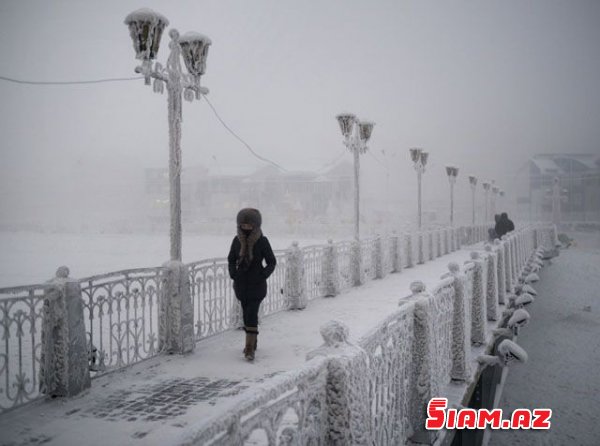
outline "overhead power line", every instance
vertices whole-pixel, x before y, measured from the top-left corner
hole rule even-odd
[[[134,77],[122,78],[106,78],[90,80],[61,81],[36,81],[22,80],[8,77],[0,75],[0,80],[6,81],[19,84],[36,85],[65,85],[88,84],[92,84],[112,82],[128,81],[142,79],[144,78],[139,76]]]
[[[88,80],[53,81],[39,81],[18,79],[6,76],[0,75],[0,80],[17,84],[32,85],[55,85],[59,86],[66,85],[80,85],[93,84],[139,80],[144,78],[143,76],[108,78],[104,78]],[[290,172],[279,164],[267,158],[260,155],[243,139],[234,131],[233,131],[221,117],[214,106],[205,95],[204,98],[217,119],[224,127],[227,131],[246,147],[250,153],[258,159],[264,162],[272,165],[285,172]],[[343,156],[343,152],[336,159],[316,171],[320,172],[330,165],[334,164]]]
[[[288,170],[284,168],[280,165],[275,162],[260,155],[253,150],[251,146],[247,143],[239,136],[226,124],[208,98],[205,95],[204,98],[216,117],[228,132],[244,145],[255,157],[262,161],[270,164],[282,170],[283,171],[288,172]]]

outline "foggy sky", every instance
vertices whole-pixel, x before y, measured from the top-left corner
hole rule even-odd
[[[442,167],[450,162],[461,167],[459,183],[470,173],[496,181],[508,191],[513,174],[532,154],[548,152],[600,152],[600,1],[372,1],[143,1],[106,1],[102,2],[2,0],[0,4],[0,75],[27,80],[79,80],[133,76],[136,60],[124,18],[132,10],[145,6],[164,14],[181,33],[192,30],[208,35],[212,40],[203,84],[210,89],[210,99],[228,125],[260,153],[290,170],[316,169],[336,158],[343,149],[335,115],[345,110],[376,122],[370,146],[374,156],[362,157],[364,176],[375,179],[391,175],[394,189],[412,192],[415,182],[407,148],[420,145],[430,152],[429,188],[425,188],[426,197],[432,198],[447,181]],[[54,202],[108,201],[135,190],[145,167],[166,167],[168,158],[166,95],[157,95],[140,80],[93,85],[61,86],[18,85],[0,81],[0,189],[0,217],[26,210],[40,218],[52,211]],[[183,103],[183,167],[201,164],[211,167],[262,165],[218,123],[205,102]],[[166,63],[168,38],[165,32],[157,60]]]

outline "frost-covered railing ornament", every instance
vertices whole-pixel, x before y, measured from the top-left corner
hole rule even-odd
[[[79,279],[83,304],[83,311],[90,352],[90,370],[97,376],[107,371],[125,367],[159,354],[159,305],[163,286],[162,267],[120,271]]]
[[[338,251],[337,247],[333,242],[333,240],[329,239],[327,245],[323,248],[322,271],[322,276],[321,280],[322,286],[322,292],[324,297],[333,297],[340,293],[340,279],[338,257]]]
[[[452,310],[453,289],[445,290],[440,298],[427,291],[424,282],[416,281],[411,283],[410,288],[412,294],[411,299],[414,303],[413,315],[414,319],[411,372],[410,407],[410,417],[413,433],[411,438],[413,442],[431,444],[435,439],[437,433],[425,430],[426,408],[428,401],[440,392],[442,386],[446,385],[450,379],[451,364]],[[453,279],[445,279],[443,287],[450,285]]]
[[[40,397],[39,387],[39,377],[42,323],[44,307],[44,300],[53,292],[54,288],[50,283],[0,289],[0,326],[2,345],[0,352],[0,415],[7,410],[14,408]]]
[[[299,247],[297,241],[294,241],[291,247],[287,250],[286,257],[286,269],[285,294],[288,300],[287,309],[292,310],[298,310],[306,308],[307,303],[307,299],[305,287],[305,273],[304,252]]]
[[[369,121],[361,121],[353,114],[347,113],[343,113],[336,116],[341,131],[344,138],[343,142],[347,149],[353,154],[354,164],[354,236],[355,240],[360,240],[360,234],[359,225],[360,217],[359,205],[360,201],[359,164],[359,155],[365,153],[368,149],[367,144],[373,131],[374,123]]]
[[[328,444],[329,424],[327,397],[328,359],[320,357],[309,361],[299,369],[277,375],[262,383],[259,392],[249,392],[235,403],[235,407],[219,416],[200,421],[182,439],[183,444],[222,446],[250,444],[305,445],[309,444],[320,445]]]
[[[452,362],[451,379],[459,381],[464,381],[469,377],[470,373],[471,315],[471,304],[467,290],[466,282],[467,278],[460,270],[460,266],[455,262],[450,262],[448,266],[450,277],[453,277],[454,297],[454,303],[452,329]]]
[[[322,325],[320,329],[324,342],[320,347],[307,354],[308,360],[324,355],[328,359],[327,394],[328,407],[327,414],[329,427],[326,444],[372,444],[370,427],[371,417],[369,412],[371,399],[367,393],[369,388],[369,375],[367,353],[361,348],[349,341],[349,329],[344,323],[336,320],[331,320]]]
[[[324,254],[324,247],[321,245],[315,245],[302,248],[305,283],[305,291],[307,299],[311,300],[321,296],[322,290],[322,274]]]
[[[485,259],[486,277],[486,300],[487,320],[494,321],[498,320],[499,315],[498,283],[498,271],[497,266],[498,258],[491,245],[486,243],[485,247],[486,255]]]
[[[367,280],[374,280],[377,276],[376,272],[377,238],[373,239],[364,239],[360,241],[360,255],[359,259],[360,265],[360,283],[355,281],[356,286],[363,283]]]
[[[181,262],[181,146],[182,96],[187,100],[200,99],[202,95],[208,94],[208,89],[200,84],[201,76],[205,73],[208,50],[212,40],[194,31],[180,36],[176,29],[171,29],[169,33],[171,40],[169,44],[170,53],[165,67],[159,63],[152,64],[158,52],[163,31],[169,23],[165,17],[147,8],[143,8],[130,13],[124,20],[129,29],[137,59],[143,63],[134,70],[144,75],[146,85],[150,85],[150,78],[154,79],[153,91],[162,93],[166,84],[168,96],[169,144],[170,151],[169,164],[171,229],[170,258]],[[188,74],[182,72],[181,63],[182,58],[188,70]]]
[[[471,252],[471,262],[473,265],[473,285],[472,296],[471,319],[472,323],[471,334],[471,342],[476,345],[482,345],[486,343],[485,332],[487,314],[486,304],[485,283],[484,279],[485,275],[484,264],[478,252]]]
[[[410,431],[410,403],[409,398],[411,390],[412,346],[414,340],[413,323],[413,308],[410,304],[403,306],[376,326],[361,339],[358,344],[367,353],[369,360],[367,377],[368,392],[364,400],[372,402],[367,414],[371,431],[372,444],[385,445],[406,444]]]
[[[401,246],[402,238],[394,233],[389,239],[389,244],[390,272],[394,273],[398,273],[402,271],[403,267],[403,258]]]
[[[406,247],[405,252],[406,264],[406,268],[410,268],[414,267],[414,263],[413,240],[413,234],[409,233],[405,235],[405,245]]]
[[[435,257],[434,250],[433,235],[433,231],[428,231],[428,256],[428,260],[432,261]]]
[[[501,245],[502,242],[497,239],[494,242],[494,247],[497,257],[497,280],[498,302],[500,304],[505,304],[506,288],[505,265],[504,254],[504,250]]]

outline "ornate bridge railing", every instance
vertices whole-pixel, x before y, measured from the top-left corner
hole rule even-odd
[[[525,229],[494,245],[494,249],[474,252],[464,265],[450,264],[449,271],[429,292],[421,281],[411,284],[411,295],[401,301],[402,305],[359,340],[358,347],[349,342],[348,329],[338,322],[329,322],[320,329],[326,343],[308,356],[319,356],[308,362],[299,370],[269,379],[260,393],[251,391],[241,405],[209,422],[198,424],[193,435],[184,442],[189,445],[204,444],[405,444],[409,442],[428,444],[444,440],[447,433],[426,431],[424,427],[427,402],[433,397],[446,396],[456,405],[464,395],[456,393],[458,388],[468,392],[470,382],[479,376],[473,368],[481,372],[484,367],[473,355],[481,355],[481,346],[494,344],[493,323],[501,324],[484,311],[486,301],[492,296],[497,299],[498,294],[490,291],[484,267],[502,251],[515,250],[516,255],[507,257],[510,264],[514,263],[519,284],[535,264],[535,237],[546,240],[534,230]],[[492,284],[513,289],[517,281],[508,272],[504,279]],[[456,380],[461,386],[450,385],[451,380]],[[305,423],[309,414],[310,424]]]
[[[196,341],[243,325],[240,305],[236,298],[229,275],[227,259],[215,258],[187,264],[190,280],[190,292],[192,300],[194,319],[194,331]],[[261,306],[261,316],[270,314],[286,309],[285,280],[286,250],[274,251],[277,261],[277,267],[268,280],[268,293]]]
[[[365,280],[373,280],[375,277],[375,263],[374,259],[375,251],[375,239],[366,239],[361,241],[362,269]]]
[[[54,289],[51,285],[41,284],[21,287],[5,288],[0,290],[0,330],[2,334],[0,340],[2,347],[0,351],[0,412],[16,407],[40,397],[39,376],[41,348],[41,329],[45,296]]]
[[[306,363],[301,369],[274,377],[262,386],[260,394],[253,394],[236,405],[235,409],[225,416],[208,423],[189,427],[192,434],[184,440],[184,444],[222,446],[247,444],[276,445],[327,445],[328,420],[327,413],[327,361],[323,358],[316,358]]]
[[[305,289],[308,299],[311,300],[322,295],[321,284],[322,276],[324,245],[314,245],[303,248],[305,276]]]
[[[88,351],[92,376],[97,376],[109,371],[125,367],[159,354],[159,307],[163,282],[162,267],[126,270],[80,279],[86,330],[88,338]]]
[[[343,290],[352,287],[352,277],[351,273],[352,255],[352,243],[348,241],[343,241],[335,244],[338,254],[338,258],[339,280],[340,289]]]
[[[166,318],[161,315],[167,279],[169,269],[164,266],[113,272],[75,280],[79,283],[88,344],[89,368],[94,376],[131,365],[158,354],[161,349],[161,333],[165,331]],[[23,404],[38,396],[41,335],[43,317],[44,297],[53,289],[51,284],[0,289],[0,348],[0,412]],[[209,259],[186,265],[193,313],[193,334],[196,341],[241,325],[241,308],[234,295],[228,272],[226,259]],[[279,266],[268,280],[268,294],[261,308],[261,316],[285,310],[291,302],[286,290],[301,290],[309,301],[323,295],[323,276],[333,263],[325,265],[325,245],[303,247],[302,287],[289,287],[288,262],[291,251],[285,250],[275,252]],[[360,248],[363,268],[360,272],[367,280],[393,271],[392,265],[400,259],[403,267],[415,265],[420,255],[425,261],[430,259],[419,252],[418,236],[414,234],[398,235],[395,250],[389,238],[362,240]],[[328,262],[335,260],[336,269],[328,279],[335,278],[337,292],[350,288],[356,283],[355,242],[344,241],[333,244],[335,253]],[[470,232],[470,241],[480,241],[484,232],[480,228]],[[543,243],[550,237],[538,232],[538,243]],[[431,249],[428,239],[424,239],[422,249]],[[438,249],[438,243],[434,240],[434,249]]]
[[[369,417],[372,421],[371,429],[373,444],[405,444],[410,432],[410,392],[413,332],[413,308],[405,305],[378,325],[359,341],[359,345],[366,351],[369,359],[368,392],[366,396],[371,403]]]
[[[267,295],[261,306],[261,315],[267,315],[272,314],[287,308],[287,297],[285,293],[286,267],[287,259],[285,250],[275,250],[274,252],[277,262],[277,266],[274,272],[267,280]]]
[[[232,286],[232,282],[229,276],[227,259],[209,259],[187,264],[190,280],[190,293],[192,301],[194,320],[194,331],[196,341],[233,328],[238,324],[241,317]]]

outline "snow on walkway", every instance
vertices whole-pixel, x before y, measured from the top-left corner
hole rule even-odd
[[[318,329],[326,321],[336,318],[349,326],[351,342],[355,342],[397,308],[400,299],[410,295],[409,284],[415,280],[422,280],[430,287],[436,284],[451,260],[461,264],[468,259],[470,250],[464,249],[419,266],[369,282],[358,288],[352,288],[333,298],[320,298],[310,301],[308,307],[301,311],[284,311],[265,318],[261,323],[256,361],[247,363],[242,356],[244,333],[240,330],[226,332],[199,342],[194,353],[186,356],[159,356],[128,368],[93,380],[92,388],[80,396],[67,400],[42,401],[11,412],[0,418],[0,445],[47,444],[51,445],[144,444],[177,444],[179,439],[186,434],[186,426],[199,424],[202,420],[227,411],[246,393],[253,390],[269,377],[297,368],[304,363],[306,354],[323,343]]]
[[[506,419],[515,408],[551,408],[553,412],[551,420],[551,429],[547,431],[493,431],[489,445],[493,446],[510,445],[583,445],[596,446],[600,444],[600,353],[600,233],[589,234],[568,234],[576,240],[577,246],[561,251],[560,256],[540,272],[540,282],[536,288],[539,298],[527,309],[531,315],[531,321],[519,334],[518,342],[529,354],[528,364],[511,366],[500,403]]]

